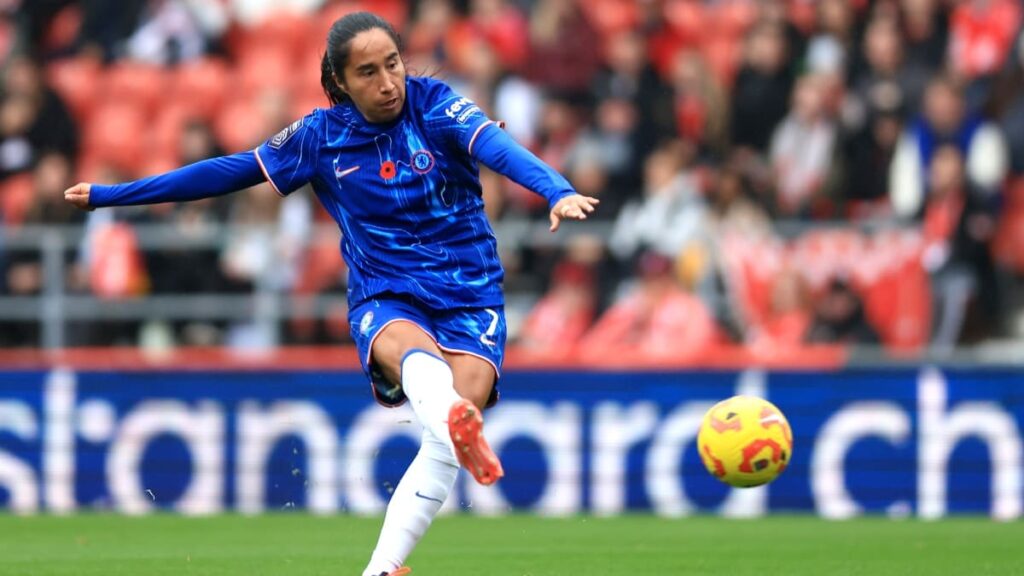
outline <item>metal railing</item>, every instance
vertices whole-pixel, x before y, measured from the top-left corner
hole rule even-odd
[[[135,320],[219,320],[252,322],[277,342],[281,340],[280,321],[297,317],[325,318],[330,310],[345,302],[344,296],[326,294],[305,296],[287,293],[269,278],[257,278],[250,293],[149,294],[130,298],[109,299],[86,293],[71,293],[65,281],[66,254],[79,249],[87,239],[87,226],[26,226],[4,229],[0,235],[0,259],[6,251],[34,251],[40,254],[43,279],[41,293],[33,296],[13,296],[0,294],[0,320],[39,322],[41,329],[40,346],[50,349],[63,348],[67,342],[67,321]],[[609,223],[585,222],[564,228],[558,235],[549,234],[547,223],[511,219],[494,225],[500,246],[508,248],[523,247],[556,247],[581,234],[606,239],[612,227]],[[136,224],[138,246],[142,252],[172,248],[176,250],[218,250],[224,247],[234,231],[230,226],[214,225],[205,233],[194,236],[183,236],[174,226],[163,224]],[[339,231],[332,224],[314,228],[313,234],[339,238]]]

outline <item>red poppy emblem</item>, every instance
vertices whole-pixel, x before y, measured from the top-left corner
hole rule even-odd
[[[388,160],[382,163],[380,169],[379,173],[382,179],[389,180],[395,177],[396,173],[396,167],[393,161]]]

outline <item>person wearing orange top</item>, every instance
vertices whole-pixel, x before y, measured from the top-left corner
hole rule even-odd
[[[593,362],[626,359],[659,360],[683,360],[699,355],[718,339],[718,327],[707,306],[697,296],[680,287],[673,274],[673,263],[671,258],[649,250],[640,257],[638,265],[638,278],[636,287],[605,312],[580,343],[581,356]]]

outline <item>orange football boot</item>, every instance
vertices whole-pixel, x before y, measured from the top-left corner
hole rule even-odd
[[[483,485],[492,485],[504,475],[501,463],[488,444],[482,432],[483,422],[480,410],[468,400],[463,399],[454,403],[450,409],[448,423],[449,431],[460,464],[469,471],[477,482]]]

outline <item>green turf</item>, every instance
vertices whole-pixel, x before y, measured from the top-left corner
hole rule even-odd
[[[701,574],[737,576],[764,575],[963,575],[967,576],[1024,574],[1024,523],[997,523],[981,518],[963,518],[934,522],[875,519],[829,522],[809,517],[772,517],[755,520],[727,520],[705,517],[670,520],[648,517],[546,519],[524,516],[489,518],[460,516],[439,519],[409,561],[415,576],[519,576]],[[282,514],[253,517],[184,518],[164,515],[137,518],[103,515],[83,515],[59,518],[0,516],[0,575],[144,576],[155,575],[359,575],[374,543],[380,520],[339,516],[327,518]]]

